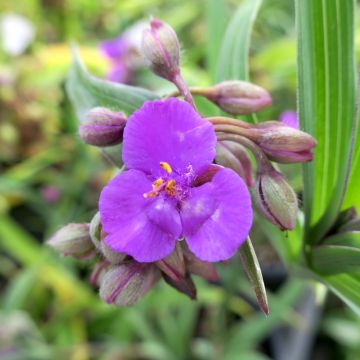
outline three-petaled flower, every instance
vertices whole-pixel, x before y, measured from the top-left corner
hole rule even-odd
[[[177,241],[185,240],[190,250],[201,260],[213,262],[229,259],[246,239],[252,224],[252,210],[249,192],[243,180],[232,170],[222,167],[205,183],[196,181],[207,172],[215,156],[216,136],[212,124],[201,117],[188,103],[174,98],[163,101],[155,101],[147,102],[128,119],[124,132],[123,149],[123,161],[128,170],[116,176],[102,191],[99,202],[99,208],[103,230],[107,234],[105,241],[111,249],[130,255],[139,262],[153,262],[164,258],[174,250]]]

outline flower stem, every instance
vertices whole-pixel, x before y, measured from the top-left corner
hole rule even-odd
[[[181,94],[184,98],[185,102],[186,101],[192,105],[195,110],[197,110],[192,94],[186,84],[183,78],[180,73],[178,73],[174,76],[173,81],[174,85],[175,84],[178,89],[179,93],[179,95]]]
[[[238,134],[230,133],[226,133],[219,131],[215,128],[218,141],[232,141],[240,144],[246,147],[250,151],[252,152],[256,160],[258,165],[257,172],[260,173],[273,169],[273,166],[259,146],[257,146],[254,142],[247,138]]]

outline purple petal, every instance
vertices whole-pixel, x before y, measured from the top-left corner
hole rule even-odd
[[[133,73],[131,69],[123,62],[119,60],[119,61],[113,63],[111,68],[107,75],[107,79],[114,82],[123,83],[129,83],[131,82],[133,77]]]
[[[127,54],[129,48],[129,44],[123,36],[120,36],[116,38],[103,41],[100,45],[100,48],[104,55],[111,59],[116,59]]]
[[[102,225],[104,231],[107,235],[104,242],[114,251],[122,252],[131,256],[140,262],[151,262],[159,260],[165,257],[174,249],[176,241],[181,234],[181,223],[179,215],[174,202],[167,198],[160,195],[153,199],[144,198],[144,193],[151,191],[151,182],[143,172],[135,170],[130,170],[115,177],[103,190],[100,196],[99,207]]]
[[[190,197],[184,202],[181,211],[181,218],[183,226],[183,234],[190,249],[200,260],[214,262],[225,260],[233,256],[240,245],[246,240],[252,224],[252,212],[250,195],[244,182],[235,172],[229,169],[221,169],[214,177],[211,182],[200,187],[191,189]]]
[[[215,155],[216,138],[213,126],[207,121],[201,118],[199,114],[186,102],[173,98],[163,101],[155,101],[147,102],[129,118],[124,132],[123,153],[123,160],[128,168],[138,169],[156,176],[162,174],[159,162],[167,162],[177,173],[186,173],[191,168],[196,174],[202,169],[210,165]]]
[[[298,129],[299,129],[299,123],[297,113],[294,111],[289,110],[282,113],[281,114],[279,120],[286,125],[293,128]]]

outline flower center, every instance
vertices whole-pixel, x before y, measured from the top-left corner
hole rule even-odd
[[[170,180],[168,176],[165,176],[157,179],[153,182],[152,186],[152,190],[148,192],[143,195],[145,198],[153,198],[157,196],[163,191],[165,191],[168,195],[172,196],[176,196],[177,195],[176,182],[173,178],[170,178]],[[171,174],[172,173],[172,169],[170,165],[166,162],[160,162],[160,166],[164,169],[167,174],[167,175]]]

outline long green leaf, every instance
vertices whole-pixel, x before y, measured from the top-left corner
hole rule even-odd
[[[116,111],[121,111],[130,114],[138,108],[146,101],[158,98],[156,94],[144,89],[99,79],[89,74],[79,58],[77,52],[73,51],[73,63],[67,80],[66,87],[67,92],[76,112],[79,122],[83,121],[85,113],[94,107],[106,107]],[[121,145],[103,149],[106,156],[113,161],[116,165],[121,166]]]
[[[298,100],[300,121],[303,129],[315,136],[318,142],[313,162],[304,165],[304,203],[306,218],[305,239],[307,243],[314,243],[320,239],[331,226],[341,207],[346,187],[352,148],[353,131],[355,120],[355,94],[356,90],[354,44],[354,20],[355,0],[296,0],[296,6],[298,37]]]
[[[249,80],[249,60],[250,38],[252,28],[262,1],[263,0],[245,0],[239,7],[233,17],[225,33],[217,69],[216,81],[231,80],[237,79],[240,80]]]
[[[334,235],[325,239],[324,242],[325,245],[331,245],[348,246],[360,249],[360,231],[350,231],[346,232]]]
[[[312,251],[312,262],[314,270],[322,274],[336,274],[341,273],[360,272],[360,248],[356,248],[348,246],[330,245],[325,245],[323,246],[315,247]]]
[[[253,246],[249,237],[239,250],[241,261],[251,285],[255,293],[258,303],[260,307],[267,316],[269,313],[268,302],[267,300],[266,291],[264,283],[260,266]]]
[[[360,274],[338,274],[336,275],[331,275],[322,277],[324,283],[328,285],[331,290],[340,298],[352,309],[360,316]]]
[[[208,38],[207,45],[207,67],[212,77],[215,78],[216,74],[216,70],[217,62],[219,57],[222,39],[225,31],[226,25],[226,8],[224,0],[205,0],[206,19],[207,27]]]

